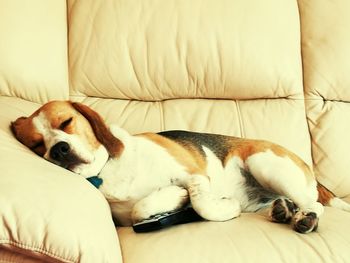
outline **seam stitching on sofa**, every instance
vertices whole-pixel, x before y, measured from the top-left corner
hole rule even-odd
[[[7,244],[15,246],[19,248],[30,250],[35,252],[45,254],[43,255],[49,256],[58,260],[60,260],[66,262],[77,263],[77,261],[73,261],[60,256],[54,253],[48,251],[42,248],[38,247],[36,247],[25,244],[10,240],[6,239],[0,239],[0,244],[4,244],[5,245]]]
[[[244,130],[242,117],[241,112],[239,105],[239,101],[237,100],[235,100],[235,103],[237,111],[239,123],[240,129],[240,133],[241,133],[240,137],[245,137],[245,133]]]
[[[165,129],[164,124],[164,114],[163,107],[163,103],[162,101],[158,101],[159,108],[160,114],[160,129],[163,130]]]
[[[196,98],[192,97],[180,98],[165,99],[159,100],[144,100],[133,98],[128,99],[126,98],[113,98],[113,99],[117,100],[126,101],[133,101],[149,103],[161,103],[169,101],[180,100],[200,99],[203,100],[224,101],[233,101],[231,100],[238,101],[246,101],[267,100],[281,100],[283,99],[297,101],[304,101],[308,100],[313,101],[317,100],[318,101],[322,101],[322,100],[326,101],[350,103],[350,99],[349,101],[345,100],[330,99],[324,98],[319,97],[319,98],[314,97],[312,98],[306,96],[302,98],[297,98],[289,96],[284,96],[286,97],[279,97],[271,98],[267,97],[251,98],[244,99],[226,98],[209,98],[211,97]],[[70,99],[74,99],[75,98],[77,99],[96,98],[103,100],[110,100],[111,98],[104,98],[96,96],[76,95],[70,95]],[[14,96],[0,95],[3,97],[8,97],[12,98]],[[36,104],[41,105],[40,103],[36,103]],[[32,102],[32,101],[27,100],[27,101]]]

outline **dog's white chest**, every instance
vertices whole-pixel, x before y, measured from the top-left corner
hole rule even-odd
[[[178,182],[185,178],[187,173],[184,167],[180,164],[162,147],[152,142],[142,138],[134,137],[132,141],[127,145],[125,150],[119,159],[113,159],[109,160],[103,170],[101,171],[100,176],[103,180],[103,184],[101,185],[100,189],[107,199],[112,202],[136,201],[141,199],[159,188],[173,184],[174,181]]]

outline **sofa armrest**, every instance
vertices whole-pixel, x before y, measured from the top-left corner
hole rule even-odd
[[[17,141],[12,135],[9,128],[10,121],[16,118],[21,114],[18,109],[31,109],[33,105],[18,99],[0,97],[0,165],[1,169],[0,178],[0,248],[6,248],[21,254],[46,260],[64,262],[122,262],[118,237],[113,222],[108,204],[102,194],[84,179],[37,156]],[[22,103],[22,107],[17,106]]]

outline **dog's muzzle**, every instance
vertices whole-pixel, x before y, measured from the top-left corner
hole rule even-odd
[[[71,152],[71,149],[68,143],[62,141],[60,142],[59,142],[52,147],[50,151],[50,158],[51,158],[56,161],[60,162],[69,161],[69,157]]]
[[[61,141],[51,147],[49,154],[51,161],[62,167],[66,168],[70,170],[74,168],[75,166],[80,164],[82,163],[86,163],[88,162],[79,157],[67,142]]]

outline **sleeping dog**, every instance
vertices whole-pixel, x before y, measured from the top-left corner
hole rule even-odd
[[[21,117],[12,123],[11,128],[17,139],[37,154],[54,163],[86,178],[98,175],[103,181],[99,189],[109,202],[113,215],[121,225],[129,225],[148,218],[154,215],[179,209],[189,202],[197,213],[206,220],[225,221],[239,216],[241,212],[254,212],[269,206],[269,216],[273,222],[290,223],[296,232],[307,233],[316,230],[319,218],[324,210],[323,204],[350,211],[350,205],[337,198],[323,186],[317,182],[311,168],[295,154],[280,146],[267,141],[245,139],[220,135],[182,131],[168,131],[157,133],[146,133],[131,135],[126,131],[114,125],[108,128],[101,117],[90,108],[82,104],[65,101],[53,101],[44,105],[28,117]]]

